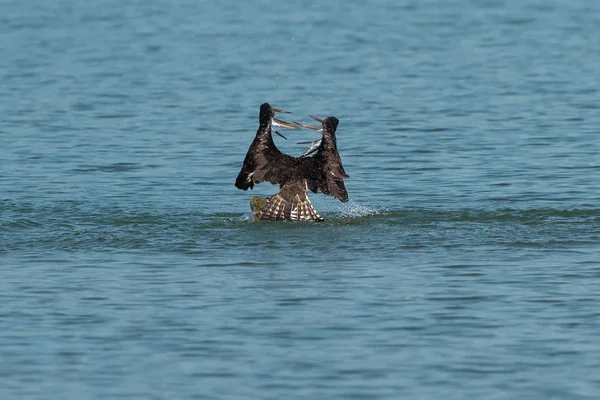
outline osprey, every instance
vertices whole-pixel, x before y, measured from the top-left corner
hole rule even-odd
[[[315,193],[320,192],[334,197],[343,202],[348,202],[348,196],[343,180],[349,177],[344,170],[337,148],[336,139],[336,131],[339,121],[333,116],[322,119],[311,117],[322,124],[321,128],[295,122],[295,126],[274,118],[275,113],[284,111],[272,108],[267,102],[261,105],[259,119],[260,124],[256,135],[247,153],[235,184],[237,188],[243,190],[252,189],[254,185],[265,181],[280,185],[280,192],[265,199],[256,196],[252,198],[251,206],[257,219],[264,220],[321,221],[325,220],[315,210],[307,195],[309,189]],[[273,123],[291,129],[304,127],[320,131],[322,135],[320,141],[312,142],[314,147],[298,158],[282,153],[274,144],[271,131]],[[314,152],[312,157],[307,156]]]

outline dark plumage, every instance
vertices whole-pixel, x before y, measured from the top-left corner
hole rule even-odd
[[[343,202],[348,202],[348,196],[343,180],[349,177],[345,172],[337,149],[336,138],[336,130],[339,122],[337,118],[331,117],[322,120],[322,135],[321,143],[315,155],[310,157],[295,157],[282,153],[274,144],[271,132],[271,126],[275,111],[268,103],[261,105],[259,129],[247,153],[241,170],[236,180],[236,187],[243,190],[252,189],[254,185],[264,181],[280,185],[280,191],[275,195],[268,198],[266,203],[258,215],[261,220],[295,220],[322,221],[323,219],[316,211],[307,196],[308,189],[316,193],[320,191],[325,194],[336,198]]]

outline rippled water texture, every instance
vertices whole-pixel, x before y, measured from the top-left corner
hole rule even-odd
[[[0,2],[0,393],[1,399],[398,399],[600,399],[600,188],[599,91],[600,6],[593,0],[405,1],[255,2],[11,0]],[[272,195],[278,188],[263,183],[250,192],[239,191],[232,185],[257,127],[259,105],[264,102],[294,112],[290,119],[311,123],[307,114],[339,117],[338,146],[348,174],[349,204],[321,195],[310,194],[316,209],[328,219],[321,224],[251,222],[249,197]],[[284,132],[290,140],[275,139],[282,150],[298,156],[305,148],[295,141],[317,139],[316,131]]]

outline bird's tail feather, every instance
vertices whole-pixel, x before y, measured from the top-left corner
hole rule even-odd
[[[285,220],[296,221],[312,221],[319,222],[325,220],[317,212],[306,194],[296,194],[290,198],[286,198],[281,192],[267,199],[267,203],[261,208],[259,213],[256,213],[258,219],[262,220],[281,221]]]

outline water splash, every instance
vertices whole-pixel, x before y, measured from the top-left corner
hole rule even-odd
[[[230,219],[230,221],[235,222],[255,222],[256,220],[253,213],[251,211],[240,216],[233,218]]]
[[[372,216],[384,213],[389,211],[383,207],[371,207],[359,204],[353,201],[351,201],[338,208],[341,217],[352,218],[357,218],[361,217]]]

